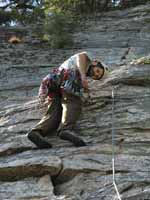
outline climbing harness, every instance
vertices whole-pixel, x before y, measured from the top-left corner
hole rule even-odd
[[[113,184],[116,191],[117,196],[119,200],[121,200],[120,194],[117,187],[115,179],[115,133],[114,122],[115,124],[114,116],[115,112],[114,114],[115,100],[115,96],[114,94],[115,88],[113,85],[112,92],[112,166],[113,180]]]

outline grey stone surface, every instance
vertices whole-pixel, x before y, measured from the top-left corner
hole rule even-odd
[[[0,188],[0,198],[4,200],[26,200],[24,199],[31,200],[35,199],[40,200],[51,200],[55,199],[55,195],[53,193],[53,186],[51,182],[50,176],[47,175],[39,178],[27,178],[19,181],[7,182],[0,182],[1,187]]]
[[[112,90],[112,84],[115,85],[115,128],[116,174],[118,187],[123,199],[145,198],[149,198],[149,161],[149,157],[150,149],[149,145],[150,139],[149,133],[150,125],[149,126],[150,118],[149,102],[150,92],[149,83],[150,65],[125,65],[114,70],[102,81],[90,81],[91,98],[91,102],[84,106],[83,114],[78,124],[80,128],[80,134],[88,143],[88,147],[77,148],[73,147],[69,142],[63,142],[55,136],[49,136],[48,140],[52,142],[53,148],[48,150],[37,150],[34,145],[29,142],[26,137],[25,132],[31,128],[39,120],[42,115],[42,107],[38,112],[33,109],[37,103],[36,99],[32,97],[28,102],[26,98],[24,103],[20,102],[11,106],[5,105],[2,110],[1,127],[2,142],[0,148],[0,179],[4,181],[17,180],[27,177],[35,177],[47,174],[52,176],[56,189],[55,196],[64,195],[68,196],[64,198],[79,199],[111,199],[115,198],[116,194],[112,185],[112,170],[111,157],[112,151],[111,142],[112,118],[111,114],[112,106],[111,94]],[[109,184],[104,186],[104,180]]]
[[[150,142],[150,64],[128,64],[132,60],[147,55],[150,49],[149,46],[149,12],[150,6],[148,5],[122,11],[114,11],[102,14],[104,16],[97,16],[96,21],[92,18],[86,21],[85,26],[75,34],[75,48],[64,50],[53,50],[48,48],[35,47],[28,44],[20,44],[17,46],[3,44],[3,48],[0,49],[0,182],[0,200],[21,200],[25,199],[36,200],[51,200],[55,199],[70,200],[110,200],[117,199],[115,190],[112,184],[112,148],[111,144],[112,118],[112,88],[114,88],[115,102],[114,127],[115,133],[115,151],[116,155],[115,159],[116,181],[120,193],[123,200],[141,200],[150,199],[150,164]],[[91,96],[91,100],[84,105],[83,112],[80,120],[77,124],[78,134],[87,142],[88,146],[80,148],[74,147],[71,143],[59,139],[55,134],[47,138],[53,145],[53,149],[43,150],[39,150],[27,139],[26,134],[40,119],[44,114],[46,107],[39,107],[37,97],[38,88],[41,80],[49,71],[51,67],[56,67],[68,57],[78,51],[82,51],[87,50],[91,52],[95,57],[99,57],[108,64],[111,70],[102,81],[95,81],[89,80],[89,84]]]
[[[50,156],[48,152],[46,153],[41,151],[37,151],[29,152],[31,151],[26,151],[26,152],[18,154],[12,156],[8,156],[4,158],[2,156],[0,159],[0,180],[5,180],[3,181],[12,180],[17,180],[21,178],[29,177],[34,176],[41,176],[45,174],[49,174],[52,176],[58,175],[61,169],[61,161],[58,157],[54,156]]]

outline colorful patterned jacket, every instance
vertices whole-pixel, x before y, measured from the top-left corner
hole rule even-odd
[[[46,98],[48,95],[49,99],[56,97],[54,96],[61,96],[63,93],[64,92],[79,96],[82,96],[83,92],[83,90],[81,78],[80,74],[78,70],[68,69],[63,69],[61,70],[57,69],[53,69],[42,81],[39,90],[39,97],[42,98]]]

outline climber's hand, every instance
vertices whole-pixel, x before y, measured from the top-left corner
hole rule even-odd
[[[38,100],[38,104],[42,106],[45,102],[45,96],[39,96]]]
[[[87,79],[83,79],[82,81],[82,85],[85,91],[88,91],[88,83]]]
[[[87,91],[89,92],[84,92],[83,95],[82,100],[85,105],[87,105],[91,104],[92,100],[89,90]]]

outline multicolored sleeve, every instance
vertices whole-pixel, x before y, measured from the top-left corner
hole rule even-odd
[[[38,95],[40,99],[41,98],[42,99],[47,97],[48,93],[48,88],[50,81],[50,74],[45,77],[43,79],[40,86]]]

